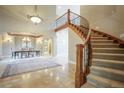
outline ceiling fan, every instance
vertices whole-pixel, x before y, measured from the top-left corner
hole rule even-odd
[[[44,21],[42,17],[38,14],[38,10],[37,12],[38,6],[36,4],[34,7],[34,15],[27,15],[28,20],[29,19],[36,25]]]

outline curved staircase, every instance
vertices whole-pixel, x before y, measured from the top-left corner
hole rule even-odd
[[[101,32],[97,31],[91,30],[91,38],[92,52],[92,66],[90,68],[90,72],[88,76],[87,77],[87,84],[86,82],[83,86],[82,84],[82,88],[86,88],[103,87],[124,87],[124,48],[120,48],[119,46],[120,44],[119,42],[115,42],[115,39],[110,39],[111,36],[109,35],[105,36],[105,34]],[[77,33],[82,39],[85,30],[82,30],[77,26],[71,23],[69,27],[75,31],[75,33]]]
[[[124,48],[120,48],[120,47],[124,47],[124,41],[121,40],[106,33],[98,31],[91,29],[90,31],[88,22],[84,18],[79,15],[69,11],[66,13],[58,19],[60,21],[62,17],[67,16],[68,20],[64,21],[64,25],[61,26],[55,29],[55,31],[68,27],[72,29],[84,42],[84,44],[78,44],[77,47],[77,58],[76,65],[75,82],[75,87],[91,88],[94,87],[124,87]],[[84,24],[86,21],[85,27],[79,24],[75,23],[78,18],[79,18],[79,20],[83,19]],[[70,18],[71,13],[78,16],[71,20]]]

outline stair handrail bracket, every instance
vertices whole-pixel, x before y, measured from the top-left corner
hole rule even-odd
[[[76,46],[77,50],[75,51],[77,51],[76,56],[76,64],[75,79],[75,87],[78,88],[82,86],[86,81],[86,77],[90,71],[89,67],[90,67],[91,64],[92,54],[91,41],[90,43],[91,32],[90,25],[87,19],[81,16],[80,15],[73,12],[68,9],[68,11],[64,14],[55,20],[55,25],[56,23],[55,27],[56,25],[55,32],[56,32],[67,27],[71,28],[72,30],[73,31],[82,39],[83,43],[84,44],[77,44]]]

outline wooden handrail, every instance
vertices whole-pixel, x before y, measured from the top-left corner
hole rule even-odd
[[[58,27],[54,30],[56,32],[60,30],[68,27],[68,23],[66,21],[66,23]]]
[[[84,47],[87,43],[90,37],[91,33],[91,29],[89,29],[91,27],[88,28],[89,30],[88,34],[84,43],[83,42]],[[89,21],[78,14],[75,13],[71,11],[69,12],[72,13],[78,16],[79,17],[83,18],[84,19],[88,22]],[[76,18],[75,17],[75,19],[76,19]],[[73,20],[74,20],[74,19],[73,18]]]
[[[90,29],[85,41],[83,44],[85,46],[89,40],[91,33],[91,29]]]

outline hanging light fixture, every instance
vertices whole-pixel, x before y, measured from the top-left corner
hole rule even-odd
[[[37,24],[41,22],[41,21],[40,17],[34,16],[32,16],[31,19],[32,22]]]
[[[30,15],[30,20],[35,24],[37,24],[41,22],[42,21],[44,20],[38,15],[37,10],[37,5],[35,5],[34,8],[35,15],[31,16]]]

